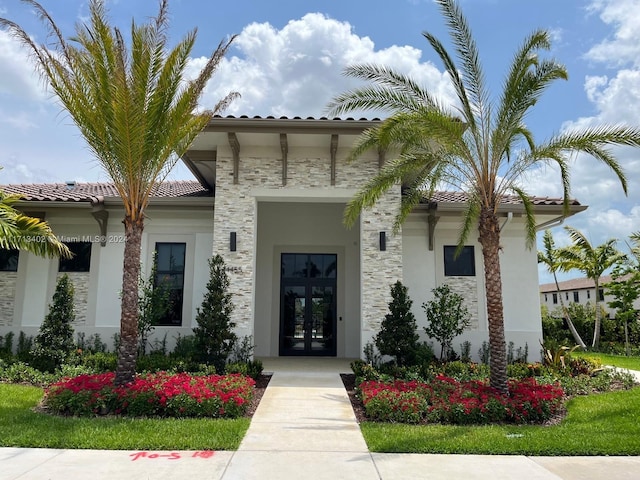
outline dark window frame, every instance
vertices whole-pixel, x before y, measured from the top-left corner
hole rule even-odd
[[[464,246],[456,259],[455,254],[457,246],[445,245],[443,249],[444,276],[468,276],[472,277],[476,276],[475,255],[475,250],[474,246]]]
[[[69,259],[61,258],[59,261],[58,272],[68,273],[77,272],[85,273],[86,272],[90,272],[92,243],[90,242],[65,242],[65,244],[73,254],[73,257]]]
[[[155,242],[155,249],[157,262],[156,277],[153,284],[157,286],[160,279],[166,280],[169,279],[173,286],[169,286],[171,303],[170,309],[165,318],[154,325],[160,327],[181,327],[183,322],[184,290],[184,281],[186,265],[186,254],[187,246],[186,242]],[[181,268],[172,268],[173,251],[173,247],[182,247],[182,255]],[[160,255],[159,246],[169,245],[171,247],[169,253],[169,269],[162,268],[164,262]],[[173,282],[179,277],[179,284]]]
[[[19,249],[0,249],[0,271],[5,272],[17,272],[19,261]]]
[[[579,291],[574,291],[573,293],[573,297],[574,303],[579,303]]]

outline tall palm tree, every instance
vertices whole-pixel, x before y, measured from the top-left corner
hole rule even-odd
[[[483,254],[491,362],[491,385],[502,392],[507,392],[506,357],[500,260],[500,228],[497,212],[504,195],[513,194],[519,197],[525,211],[527,246],[533,247],[536,232],[533,205],[521,183],[523,174],[541,165],[552,163],[558,166],[563,189],[564,207],[568,213],[570,196],[569,161],[574,152],[586,152],[612,169],[626,193],[626,179],[620,166],[606,146],[614,144],[640,146],[640,129],[608,125],[577,130],[555,135],[543,143],[536,143],[533,135],[524,122],[527,114],[553,81],[567,78],[565,67],[554,60],[539,58],[538,52],[550,49],[550,35],[542,30],[532,32],[517,50],[507,73],[500,96],[493,99],[487,87],[477,47],[467,22],[455,0],[436,0],[447,23],[457,58],[457,63],[441,42],[429,32],[423,34],[442,61],[456,93],[459,105],[448,107],[427,90],[405,75],[383,66],[364,64],[347,67],[345,74],[369,82],[367,86],[346,92],[334,98],[327,107],[331,115],[339,115],[348,111],[372,109],[389,113],[389,117],[375,127],[364,132],[347,157],[352,161],[370,149],[387,150],[398,153],[374,178],[365,184],[348,204],[345,213],[345,223],[354,224],[363,208],[372,207],[385,191],[402,183],[403,193],[395,224],[396,230],[422,198],[432,196],[437,186],[446,185],[468,193],[468,201],[459,240],[459,250],[473,228],[477,227]]]
[[[34,217],[30,217],[17,210],[14,206],[20,199],[20,195],[7,194],[0,189],[0,248],[10,250],[14,249],[28,251],[40,256],[70,258],[72,254],[64,243],[59,240],[46,222]]]
[[[626,259],[625,255],[619,251],[615,247],[617,240],[611,239],[600,245],[593,247],[584,234],[577,229],[567,226],[565,228],[574,244],[561,250],[560,254],[563,258],[562,267],[565,271],[576,269],[580,271],[588,278],[594,281],[596,294],[595,295],[595,323],[592,347],[596,349],[599,345],[601,319],[600,296],[600,278],[606,270]]]
[[[586,345],[576,329],[572,321],[568,310],[563,301],[557,277],[557,271],[562,269],[563,263],[563,259],[561,254],[561,250],[556,248],[552,234],[550,230],[546,230],[543,237],[543,241],[544,251],[537,251],[538,263],[544,263],[550,273],[552,273],[556,287],[556,293],[559,297],[562,311],[573,337],[577,344],[585,350]]]
[[[196,37],[196,31],[189,32],[172,50],[167,46],[168,0],[161,0],[158,14],[146,24],[138,25],[133,21],[128,44],[119,28],[109,26],[104,0],[89,0],[89,23],[77,24],[75,37],[66,40],[48,12],[34,0],[21,0],[35,11],[48,30],[54,46],[36,44],[20,26],[6,19],[0,19],[0,24],[31,50],[37,68],[80,130],[95,158],[111,178],[123,202],[125,235],[121,308],[121,345],[119,350],[116,384],[131,382],[135,373],[138,311],[138,283],[145,212],[150,196],[215,113],[225,108],[238,94],[230,93],[211,110],[195,112],[200,95],[233,41],[234,37],[220,43],[198,76],[187,82],[184,74]]]

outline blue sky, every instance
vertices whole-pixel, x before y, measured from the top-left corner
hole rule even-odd
[[[235,115],[322,116],[331,97],[355,85],[339,73],[347,64],[366,61],[386,64],[412,76],[447,101],[452,95],[443,70],[421,33],[429,30],[448,44],[445,27],[436,5],[430,0],[236,0],[228,2],[205,0],[170,0],[171,36],[175,41],[197,26],[198,38],[190,68],[194,73],[222,38],[235,33],[240,35],[202,99],[203,105],[212,105],[231,89],[243,95],[226,112]],[[549,54],[566,65],[571,79],[553,85],[528,119],[529,126],[539,140],[563,129],[607,122],[640,125],[640,0],[461,0],[477,41],[488,82],[496,95],[514,50],[533,29],[542,28],[552,32],[553,48]],[[75,127],[42,86],[25,52],[0,30],[0,166],[0,184],[19,183],[109,180],[90,157]],[[566,223],[584,231],[595,245],[612,237],[623,240],[640,228],[640,152],[624,149],[616,152],[629,177],[629,194],[626,198],[610,173],[588,158],[578,157],[573,167],[573,195],[590,208]],[[158,12],[156,0],[107,0],[112,22],[126,29],[132,18],[142,21]],[[65,34],[72,34],[76,22],[85,20],[88,10],[86,0],[42,0]],[[45,41],[43,30],[30,9],[17,0],[0,0],[0,15],[17,22],[39,41]],[[561,193],[557,173],[552,168],[533,173],[526,181],[530,194],[557,196]],[[553,231],[559,245],[569,242],[561,227]],[[172,175],[173,179],[190,178],[185,168],[178,168]],[[541,269],[540,282],[549,281],[549,276]]]

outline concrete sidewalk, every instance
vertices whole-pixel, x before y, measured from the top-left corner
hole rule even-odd
[[[388,454],[369,453],[355,418],[338,372],[349,372],[348,361],[336,359],[265,359],[265,370],[274,374],[240,448],[235,452],[159,452],[65,450],[0,448],[0,480],[64,480],[90,478],[96,480],[135,479],[184,479],[249,480],[253,479],[366,480],[434,479],[495,480],[511,479],[534,480],[596,480],[608,478],[619,480],[640,479],[640,457],[550,457]]]

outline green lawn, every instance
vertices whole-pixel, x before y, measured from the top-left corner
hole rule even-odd
[[[366,422],[360,426],[370,450],[376,452],[482,454],[533,455],[640,455],[640,386],[631,390],[573,398],[568,404],[568,417],[558,425],[552,426],[447,426],[443,425],[423,426]]]
[[[574,351],[572,355],[580,357],[595,359],[599,359],[603,365],[609,365],[627,369],[640,371],[640,357],[631,357],[593,352],[582,352]]]
[[[27,447],[71,449],[151,450],[233,450],[237,449],[250,423],[250,418],[230,419],[135,419],[113,418],[63,418],[34,412],[33,409],[42,397],[43,390],[37,387],[9,384],[0,384],[0,447]]]

